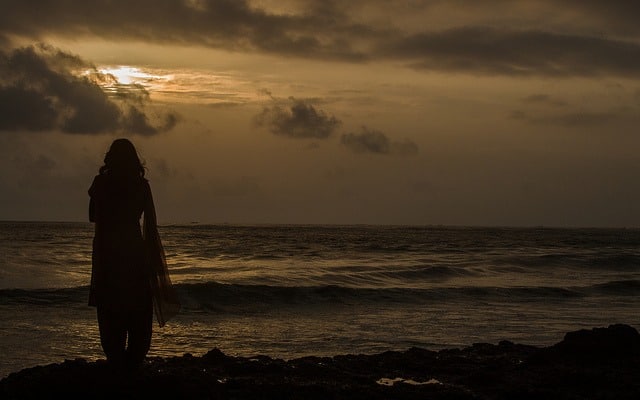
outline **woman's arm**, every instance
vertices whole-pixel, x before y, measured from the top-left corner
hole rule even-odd
[[[89,208],[89,222],[97,222],[97,210],[95,197],[97,196],[98,191],[99,181],[98,177],[95,177],[90,188],[89,187],[88,193],[90,197]]]

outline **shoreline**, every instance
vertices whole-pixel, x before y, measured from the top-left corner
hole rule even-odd
[[[0,398],[7,399],[92,397],[97,398],[184,398],[203,399],[302,398],[306,400],[339,398],[396,399],[525,399],[594,399],[601,398],[640,399],[640,333],[629,325],[618,324],[603,328],[568,332],[562,341],[546,348],[504,341],[497,344],[477,343],[465,348],[434,351],[419,348],[368,355],[347,354],[330,357],[305,357],[287,360],[260,355],[253,357],[231,357],[214,348],[199,358],[189,354],[166,358],[156,357],[148,358],[143,366],[133,372],[114,371],[104,360],[90,362],[83,359],[69,360],[60,363],[34,367],[15,372],[0,380]]]

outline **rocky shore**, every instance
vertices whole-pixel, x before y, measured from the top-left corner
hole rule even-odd
[[[187,354],[181,357],[148,359],[142,367],[134,371],[114,371],[104,361],[90,362],[80,359],[26,369],[12,374],[0,381],[0,399],[71,398],[117,399],[125,398],[222,399],[543,399],[640,399],[640,333],[629,325],[612,325],[606,328],[597,328],[567,333],[562,341],[550,347],[538,347],[504,341],[497,344],[479,343],[463,349],[448,349],[437,351],[415,348],[400,352],[387,352],[371,355],[340,355],[332,357],[307,357],[290,360],[275,359],[265,356],[245,358],[228,356],[215,349],[200,357]]]

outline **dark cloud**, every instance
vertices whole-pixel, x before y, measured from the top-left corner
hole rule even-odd
[[[418,153],[418,146],[414,142],[407,140],[400,142],[392,141],[382,132],[365,127],[361,127],[361,133],[351,133],[343,134],[341,138],[341,143],[354,153],[392,154],[403,155],[414,155]]]
[[[265,107],[262,112],[255,118],[255,123],[259,126],[267,127],[271,133],[278,135],[296,138],[327,139],[341,123],[334,115],[329,116],[322,110],[318,110],[311,104],[308,101],[296,99],[290,96],[289,103],[285,106],[278,104],[269,107]]]
[[[41,40],[50,35],[72,38],[91,36],[112,40],[132,40],[165,44],[194,45],[235,51],[258,52],[303,58],[360,62],[384,59],[403,62],[417,69],[491,75],[526,76],[592,76],[611,75],[640,78],[640,24],[636,23],[640,10],[640,3],[631,1],[605,2],[594,0],[559,0],[506,2],[502,0],[473,1],[459,0],[453,4],[439,0],[407,2],[397,7],[404,13],[424,14],[428,29],[404,26],[401,19],[394,21],[394,11],[389,11],[387,2],[373,1],[336,2],[332,1],[293,1],[284,6],[293,5],[291,10],[270,10],[267,6],[246,0],[178,0],[154,1],[97,0],[89,2],[78,0],[39,2],[37,7],[22,0],[5,0],[0,18],[0,45],[9,36]],[[436,18],[437,4],[445,4],[453,22],[428,23]],[[366,15],[387,15],[386,23]],[[508,10],[498,17],[493,10]],[[559,16],[547,23],[547,15]]]
[[[640,2],[632,0],[612,1],[607,2],[598,0],[548,0],[548,2],[554,6],[572,10],[576,14],[582,14],[585,18],[589,18],[601,28],[601,32],[605,30],[618,35],[637,35],[640,31],[640,27],[637,22],[637,16],[640,15]]]
[[[99,83],[116,78],[97,72],[91,64],[78,57],[46,45],[39,45],[14,49],[6,52],[0,50],[0,131],[29,130],[34,131],[58,130],[66,133],[93,134],[117,132],[146,135],[150,135],[173,128],[177,121],[177,116],[171,113],[162,116],[160,122],[151,124],[143,106],[148,102],[148,94],[141,88],[118,90],[111,94],[105,92]]]
[[[532,30],[526,31],[497,29],[486,27],[462,27],[443,31],[417,34],[394,40],[381,47],[380,54],[392,58],[414,59],[410,63],[415,68],[420,69],[493,75],[526,76],[539,75],[556,77],[577,76],[596,76],[608,74],[631,77],[640,77],[640,45],[631,42],[612,40],[601,37],[593,37],[561,34]]]
[[[179,116],[174,113],[168,113],[158,117],[156,123],[152,125],[149,121],[149,118],[143,110],[135,106],[129,105],[123,112],[121,116],[121,123],[123,131],[145,135],[150,135],[171,130],[179,122]]]
[[[63,3],[50,1],[40,2],[37,7],[19,0],[5,0],[2,9],[11,11],[0,14],[0,34],[5,33],[39,39],[48,33],[74,38],[91,35],[114,40],[138,40],[147,42],[188,44],[235,50],[250,51],[254,50],[285,55],[302,55],[306,57],[359,61],[365,58],[364,54],[354,49],[349,39],[368,36],[375,33],[371,28],[353,22],[329,2],[310,2],[301,13],[270,13],[244,0],[200,0],[196,2],[183,0],[167,0],[160,2],[153,0],[138,0],[133,2],[122,0],[96,0],[89,3],[79,0],[70,0]]]

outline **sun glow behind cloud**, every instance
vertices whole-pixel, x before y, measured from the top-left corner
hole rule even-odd
[[[151,74],[143,71],[138,68],[129,66],[118,66],[116,67],[104,67],[97,69],[100,73],[112,75],[121,84],[141,84],[145,86],[156,80],[170,80],[172,76],[168,75],[163,76]]]
[[[163,73],[159,73],[146,70],[131,66],[122,65],[120,66],[108,66],[97,68],[98,72],[102,75],[113,79],[102,79],[100,83],[105,92],[116,94],[123,91],[137,91],[141,89],[150,94],[160,92],[164,90],[166,86],[170,84],[173,79],[172,74]]]
[[[262,100],[264,96],[260,94],[260,83],[238,76],[234,73],[216,72],[203,70],[177,69],[169,71],[165,69],[141,68],[124,65],[118,66],[101,66],[96,69],[102,78],[96,80],[105,92],[116,95],[123,92],[143,90],[156,101],[214,105],[223,104],[245,104],[249,102]],[[85,76],[96,72],[96,71],[84,71]]]

